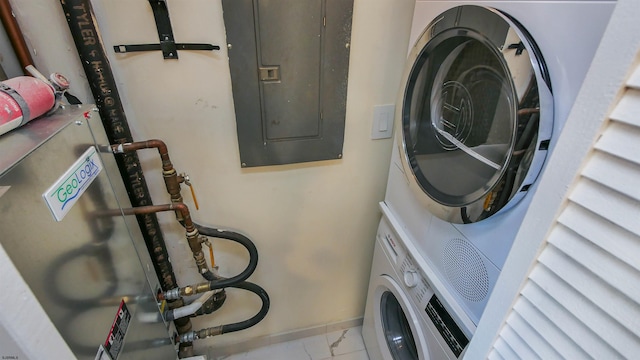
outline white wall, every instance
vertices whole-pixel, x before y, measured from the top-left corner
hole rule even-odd
[[[266,288],[271,298],[271,309],[266,319],[252,329],[199,342],[198,347],[233,343],[252,338],[359,318],[363,313],[373,245],[379,214],[376,203],[383,199],[390,156],[391,140],[370,140],[372,109],[374,105],[394,103],[407,49],[414,0],[355,0],[343,159],[294,165],[241,169],[240,165],[221,2],[208,0],[168,1],[174,35],[179,42],[202,42],[222,45],[219,52],[179,52],[180,60],[164,60],[159,52],[139,53],[114,56],[112,45],[158,42],[152,11],[147,0],[93,0],[96,16],[135,140],[158,138],[165,139],[177,170],[188,172],[195,187],[201,209],[196,212],[187,189],[183,192],[197,222],[239,229],[254,240],[260,252],[260,264],[250,280]],[[57,71],[71,78],[71,91],[85,101],[92,101],[59,1],[13,0],[12,5],[29,44],[37,67],[44,73]],[[181,285],[202,281],[194,270],[190,253],[180,228],[174,224],[172,215],[161,216],[172,261]],[[195,329],[243,320],[257,312],[258,305],[253,296],[229,289],[227,303],[217,315],[194,320]],[[231,276],[242,270],[246,263],[245,252],[238,247],[216,240],[217,260],[222,275]],[[155,152],[141,154],[146,176],[156,203],[167,202]]]

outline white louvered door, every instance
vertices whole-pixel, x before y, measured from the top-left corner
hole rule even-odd
[[[534,267],[489,354],[489,359],[615,359],[619,358],[640,359],[640,66],[637,66],[626,87],[586,162],[574,188],[570,191],[566,208],[560,214]]]

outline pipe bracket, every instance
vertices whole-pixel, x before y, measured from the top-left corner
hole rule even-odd
[[[145,51],[162,51],[164,59],[178,59],[178,50],[205,50],[209,51],[216,50],[220,50],[220,46],[216,45],[201,43],[177,43],[175,42],[168,10],[166,0],[148,0],[153,11],[160,43],[153,44],[119,45],[113,46],[115,53],[123,53]]]

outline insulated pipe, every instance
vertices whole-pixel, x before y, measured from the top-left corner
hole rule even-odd
[[[0,18],[14,50],[22,69],[24,69],[29,65],[33,65],[33,60],[29,51],[22,33],[16,19],[13,14],[13,11],[9,2],[9,0],[0,0]],[[23,70],[25,75],[29,75],[27,71]]]
[[[202,329],[203,330],[188,332],[179,336],[177,341],[181,343],[185,342],[189,343],[196,340],[232,332],[243,330],[255,325],[263,319],[268,312],[270,305],[269,297],[265,290],[258,285],[248,282],[242,282],[228,287],[241,289],[250,291],[259,296],[262,301],[262,306],[258,313],[251,318],[247,320],[235,323]]]
[[[95,18],[90,0],[60,0],[72,36],[74,41],[89,84],[101,116],[102,121],[110,143],[122,143],[133,142],[133,140],[112,71],[95,22]],[[162,287],[164,291],[178,287],[176,277],[170,262],[165,242],[155,213],[136,216],[146,245]],[[132,206],[151,206],[152,202],[139,159],[136,153],[130,153],[115,157],[131,202]],[[191,330],[191,323],[189,318],[182,318],[174,322],[179,333],[184,333]],[[192,344],[181,344],[179,357],[187,357],[193,354]],[[170,308],[183,306],[182,298],[168,304]]]
[[[96,27],[90,0],[60,0],[64,12],[97,106],[110,143],[125,143],[133,141],[113,75]],[[141,229],[148,249],[154,262],[154,266],[159,276],[164,289],[169,289],[177,287],[175,275],[171,266],[163,237],[155,214],[145,214],[137,217]],[[115,157],[133,206],[143,206],[152,204],[151,200],[139,159],[134,152]]]

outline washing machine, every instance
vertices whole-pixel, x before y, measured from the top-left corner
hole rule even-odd
[[[439,287],[440,283],[432,281],[429,275],[434,273],[420,257],[411,255],[413,245],[407,241],[402,231],[396,228],[397,222],[384,203],[380,205],[384,214],[378,229],[362,331],[365,347],[371,360],[432,359],[456,359],[461,358],[475,329],[473,322],[452,299],[451,295]]]
[[[416,1],[408,59],[396,107],[395,138],[385,202],[421,255],[476,324],[480,319],[536,188],[536,180],[555,144],[589,67],[614,7],[615,1]]]

